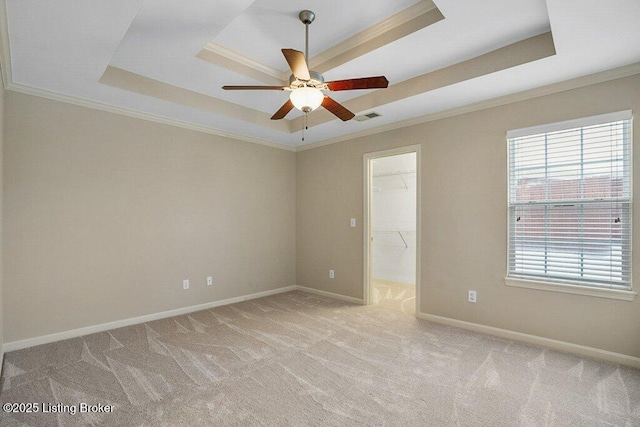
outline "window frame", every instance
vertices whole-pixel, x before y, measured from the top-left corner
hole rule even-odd
[[[598,297],[632,301],[638,293],[633,290],[632,268],[633,260],[633,133],[633,117],[631,109],[617,112],[524,128],[508,131],[506,135],[507,157],[507,247],[505,284],[508,286]],[[570,280],[521,275],[512,275],[511,264],[511,258],[512,242],[511,238],[512,218],[512,208],[517,204],[512,205],[511,195],[512,187],[511,177],[513,172],[512,145],[511,139],[521,137],[530,136],[605,124],[624,120],[629,120],[628,160],[629,184],[629,213],[630,217],[629,230],[629,257],[631,258],[629,288],[625,289],[613,288],[608,285],[599,286],[593,282],[589,283],[578,280]]]

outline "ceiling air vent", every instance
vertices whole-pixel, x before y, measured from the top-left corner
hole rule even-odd
[[[366,121],[371,119],[376,118],[381,116],[382,115],[376,112],[371,112],[366,114],[356,116],[355,115],[354,120],[361,122]]]

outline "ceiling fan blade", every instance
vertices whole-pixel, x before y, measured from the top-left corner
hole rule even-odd
[[[385,76],[377,76],[375,77],[368,77],[351,79],[332,81],[327,83],[328,88],[332,91],[338,91],[360,89],[364,89],[387,88],[389,83]]]
[[[228,86],[222,86],[223,91],[224,90],[284,90],[288,88],[289,87],[279,86],[247,86],[249,85],[244,86],[240,85],[241,86],[230,86],[226,85]]]
[[[305,57],[303,53],[299,51],[292,49],[282,49],[282,52],[285,57],[294,76],[298,79],[303,81],[307,81],[311,79]]]
[[[339,103],[327,96],[325,96],[323,101],[321,105],[343,121],[347,121],[352,119],[356,115],[350,111]]]
[[[278,120],[283,118],[295,107],[289,98],[281,107],[271,118],[271,120]]]

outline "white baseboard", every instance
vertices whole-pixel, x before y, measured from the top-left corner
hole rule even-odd
[[[147,315],[115,321],[76,329],[33,338],[5,343],[2,347],[3,353],[77,337],[118,328],[185,314],[193,312],[254,299],[296,290],[296,285],[265,291],[211,302]]]
[[[351,297],[307,287],[294,285],[237,297],[141,316],[62,332],[23,340],[5,343],[0,350],[0,368],[2,364],[4,353],[17,350],[118,328],[147,322],[245,301],[296,290],[363,305],[363,299]],[[640,368],[640,358],[604,350],[513,331],[435,315],[418,312],[417,317],[425,320],[482,333],[545,347],[582,356],[595,358],[636,368]]]
[[[357,304],[364,304],[363,299],[351,297],[307,287],[294,285],[237,297],[152,314],[71,330],[53,334],[5,343],[0,350],[0,369],[2,365],[4,353],[99,332],[180,315],[207,309],[236,303],[282,293],[297,290]],[[640,368],[640,358],[604,350],[542,337],[440,316],[418,312],[417,317],[425,320],[473,331],[545,347],[582,356],[595,358],[636,368]]]
[[[305,292],[319,295],[331,298],[349,302],[362,305],[364,304],[364,300],[362,298],[358,298],[346,296],[334,293],[306,287],[297,285],[295,289]]]
[[[636,368],[640,368],[640,358],[595,348],[552,339],[518,332],[464,321],[425,313],[417,313],[418,318],[446,325],[500,337],[549,348],[560,351],[602,360]]]

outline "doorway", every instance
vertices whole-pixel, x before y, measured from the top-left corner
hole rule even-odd
[[[364,230],[364,298],[365,304],[374,304],[396,309],[412,315],[419,313],[420,301],[420,187],[420,145],[365,154],[364,159],[364,196],[365,201]]]

